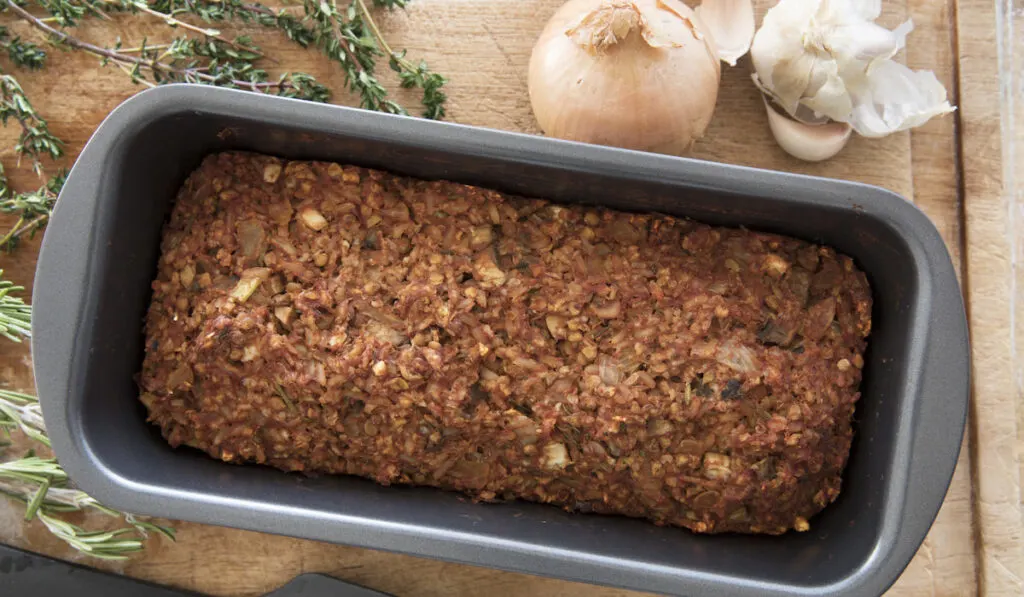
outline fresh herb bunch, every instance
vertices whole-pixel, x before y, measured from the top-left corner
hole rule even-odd
[[[50,532],[74,548],[91,556],[104,559],[122,559],[143,548],[143,540],[152,531],[174,540],[174,532],[171,528],[140,520],[129,514],[119,512],[103,505],[83,492],[70,486],[68,476],[55,459],[39,457],[30,451],[20,458],[0,463],[0,493],[26,504],[25,520],[39,519]],[[40,406],[36,397],[18,392],[0,389],[0,454],[3,447],[8,446],[11,432],[19,430],[27,437],[49,447],[50,442],[47,436]],[[30,334],[31,307],[9,293],[23,290],[0,277],[0,334],[16,342]],[[87,509],[96,510],[124,520],[126,526],[111,530],[89,531],[60,519],[61,514]]]
[[[264,56],[248,37],[239,37],[232,41],[222,38],[216,30],[193,28],[204,37],[179,37],[166,44],[150,44],[143,38],[138,47],[124,48],[120,41],[109,49],[81,40],[33,15],[12,1],[7,0],[7,8],[49,36],[54,43],[97,56],[103,65],[116,65],[128,74],[133,82],[153,86],[168,83],[190,83],[230,87],[321,102],[330,100],[329,90],[306,73],[285,73],[272,82],[265,71],[254,64]],[[77,23],[77,13],[69,15],[65,12],[58,12],[53,16],[58,22]],[[182,23],[169,16],[159,13],[171,27],[181,27]],[[138,10],[138,5],[126,1],[124,10]]]
[[[225,39],[216,29],[195,25],[184,19],[191,16],[208,24],[219,22],[258,25],[279,31],[301,47],[314,47],[342,67],[348,88],[359,95],[362,108],[405,115],[408,111],[392,99],[376,75],[376,60],[386,58],[390,67],[398,73],[401,87],[422,89],[423,117],[438,119],[444,116],[446,78],[429,70],[425,62],[414,63],[406,58],[406,51],[395,51],[388,43],[374,19],[370,6],[387,9],[405,8],[407,0],[301,0],[301,13],[294,9],[273,9],[262,4],[233,0],[36,0],[33,8],[24,0],[0,0],[0,6],[45,34],[51,43],[94,54],[105,64],[114,64],[130,72],[134,81],[142,83],[186,82],[231,87],[325,102],[330,100],[330,91],[305,73],[286,73],[273,82],[256,63],[265,58],[250,38]],[[141,14],[162,20],[169,28],[185,30],[196,37],[179,36],[168,42],[148,45],[144,39],[136,48],[100,47],[67,32],[88,17],[108,18],[113,13]],[[27,44],[16,38],[0,41],[17,65],[39,69],[45,62],[45,52],[33,44]],[[34,15],[31,9],[36,7],[47,13],[46,18]]]
[[[370,9],[404,9],[407,0],[300,0],[302,5],[282,10],[243,0],[0,0],[0,12],[30,25],[55,47],[92,54],[105,66],[115,66],[126,72],[133,83],[151,86],[174,82],[220,86],[317,102],[331,101],[331,91],[306,72],[285,72],[274,78],[261,66],[270,60],[250,36],[229,39],[210,26],[216,23],[254,25],[279,32],[299,46],[316,49],[342,68],[347,89],[358,96],[361,108],[404,115],[409,112],[392,98],[377,76],[377,60],[384,59],[397,74],[401,88],[422,90],[422,116],[438,120],[445,116],[445,77],[431,71],[424,61],[414,62],[388,44]],[[31,452],[18,459],[0,463],[0,493],[26,504],[25,520],[38,518],[48,530],[74,548],[97,558],[120,559],[143,548],[143,539],[152,531],[174,539],[173,530],[112,510],[71,486],[66,473],[53,458],[42,458]],[[19,161],[28,160],[37,176],[44,176],[46,161],[64,157],[64,142],[51,132],[44,117],[35,109],[13,73],[0,71],[0,124],[17,123],[21,130],[14,151]],[[0,213],[16,216],[16,222],[0,239],[0,249],[13,249],[21,239],[30,237],[47,223],[67,174],[60,169],[35,191],[15,192],[0,163]],[[160,20],[175,33],[157,43],[144,38],[128,47],[120,40],[107,48],[76,36],[73,31],[86,18],[110,19],[116,13]],[[29,438],[50,447],[37,398],[26,394],[0,389],[0,433],[20,431]],[[0,335],[16,342],[30,334],[31,307],[11,294],[23,289],[4,280],[0,269]],[[12,34],[6,26],[0,24],[0,48],[16,68],[27,73],[47,67],[47,49]],[[62,513],[92,509],[124,520],[125,526],[109,531],[88,531],[59,518]],[[11,444],[0,440],[0,448]]]
[[[270,60],[249,35],[228,39],[210,24],[256,25],[279,32],[301,47],[315,48],[341,67],[348,90],[358,96],[360,108],[406,115],[408,110],[394,100],[377,76],[377,60],[384,59],[397,74],[401,88],[422,90],[422,116],[438,120],[445,116],[445,77],[430,70],[424,61],[415,62],[390,46],[374,19],[372,9],[398,9],[406,7],[406,0],[301,0],[301,5],[281,10],[241,0],[0,0],[0,10],[34,27],[55,47],[88,53],[98,58],[101,64],[119,67],[136,83],[149,86],[171,83],[188,83],[227,87],[317,102],[330,102],[332,91],[305,72],[285,72],[273,78],[262,65]],[[49,130],[46,120],[37,112],[13,74],[0,72],[0,122],[5,124],[14,119],[22,129],[15,150],[19,160],[30,160],[34,171],[42,177],[44,158],[59,159],[64,155],[64,143]],[[59,173],[34,192],[12,193],[0,165],[0,212],[17,215],[16,224],[0,238],[0,249],[10,249],[45,226],[65,176]],[[109,19],[116,13],[160,20],[174,33],[167,41],[139,40],[129,47],[120,40],[108,48],[77,37],[73,30],[87,18]],[[28,72],[45,68],[48,58],[45,48],[12,35],[8,28],[0,25],[0,47],[15,66]]]
[[[414,63],[406,59],[406,50],[397,52],[389,45],[375,21],[366,0],[349,0],[346,6],[334,1],[302,0],[302,17],[285,10],[273,10],[263,5],[236,0],[159,0],[152,5],[168,15],[193,14],[208,23],[231,21],[253,23],[280,30],[292,41],[303,47],[314,47],[343,68],[348,89],[359,95],[361,108],[406,115],[406,109],[388,97],[388,93],[376,76],[377,58],[386,57],[390,68],[398,73],[402,88],[418,88],[422,90],[423,117],[439,120],[445,116],[444,106],[447,98],[442,89],[447,80],[442,76],[429,70],[425,62]],[[406,0],[372,0],[373,7],[392,9],[406,7]]]

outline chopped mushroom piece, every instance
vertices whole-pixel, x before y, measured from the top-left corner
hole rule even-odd
[[[308,207],[301,210],[299,215],[304,224],[311,229],[315,231],[320,231],[324,229],[328,226],[328,222],[320,212],[316,209]]]

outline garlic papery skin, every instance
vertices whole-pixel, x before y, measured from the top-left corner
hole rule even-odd
[[[754,82],[792,117],[805,122],[830,120],[850,124],[858,134],[869,137],[879,137],[918,126],[931,118],[953,110],[946,98],[946,91],[931,71],[914,71],[893,60],[912,30],[912,23],[908,21],[891,31],[874,23],[881,11],[881,0],[781,0],[766,15],[754,38],[750,52],[755,71]]]
[[[826,160],[834,156],[846,146],[853,129],[847,123],[830,122],[822,124],[807,124],[797,121],[773,107],[768,99],[763,97],[771,131],[779,146],[790,155],[798,159],[810,162],[816,162]]]
[[[704,133],[712,117],[717,99],[721,65],[710,35],[705,35],[693,10],[677,0],[570,0],[554,14],[537,40],[531,56],[528,83],[531,104],[540,128],[549,136],[581,142],[672,154],[686,153]]]
[[[755,31],[755,21],[752,0],[705,0],[694,10],[706,30],[712,37],[718,54],[721,60],[731,66],[735,66],[738,59],[749,51]]]

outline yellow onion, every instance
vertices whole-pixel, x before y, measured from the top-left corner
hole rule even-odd
[[[719,56],[712,37],[693,10],[678,0],[569,0],[550,19],[534,47],[531,58],[528,84],[532,108],[542,130],[549,136],[576,141],[671,154],[685,153],[704,134],[714,111],[720,78]]]

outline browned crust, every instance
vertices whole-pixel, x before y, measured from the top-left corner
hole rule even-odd
[[[191,445],[225,461],[262,463],[290,471],[355,474],[388,483],[429,485],[462,491],[482,500],[528,499],[579,510],[636,516],[701,532],[806,530],[807,519],[837,497],[849,446],[872,304],[867,280],[847,256],[796,239],[704,225],[665,216],[556,205],[448,182],[427,182],[362,168],[317,162],[288,162],[253,154],[223,153],[208,157],[183,186],[164,235],[159,271],[146,324],[147,350],[140,378],[143,402],[171,445]]]

